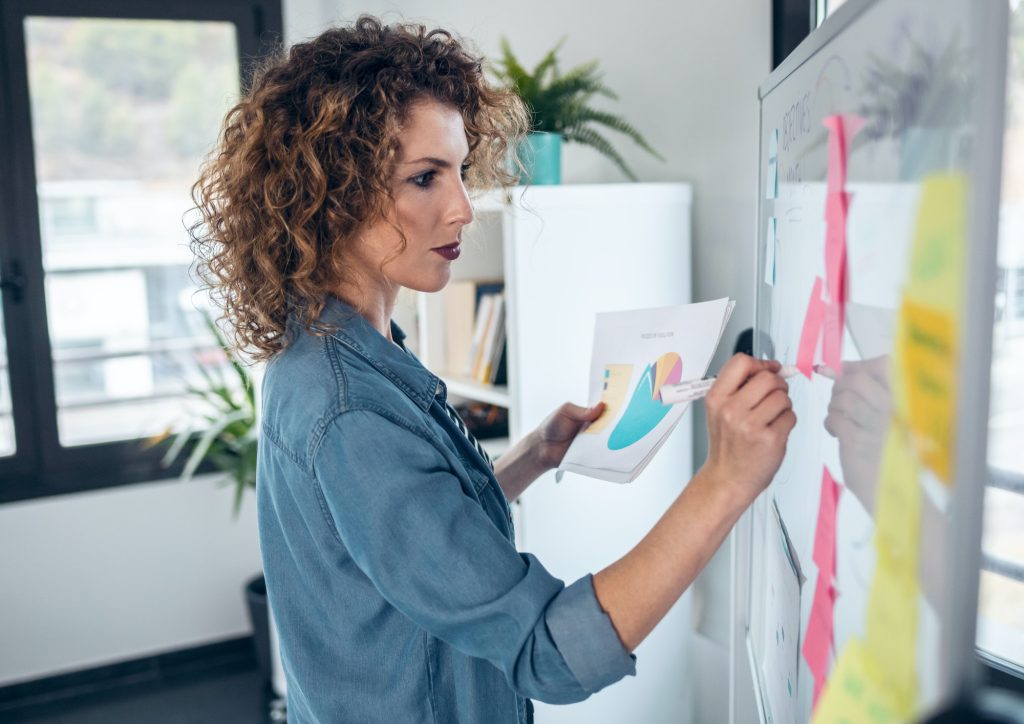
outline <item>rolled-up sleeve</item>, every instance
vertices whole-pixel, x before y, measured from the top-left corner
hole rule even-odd
[[[519,694],[551,703],[570,703],[580,700],[635,671],[635,658],[624,649],[607,615],[599,606],[589,574],[567,587],[529,554],[519,554],[473,499],[466,495],[442,453],[420,431],[413,431],[373,411],[357,410],[343,413],[333,420],[315,451],[315,476],[340,538],[352,558],[388,602],[423,629],[469,655],[489,660],[502,671]]]

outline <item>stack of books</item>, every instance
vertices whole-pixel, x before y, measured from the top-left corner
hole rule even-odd
[[[445,290],[445,305],[448,367],[451,372],[484,384],[505,384],[507,377],[505,370],[506,336],[506,307],[503,284],[499,282],[454,282]]]

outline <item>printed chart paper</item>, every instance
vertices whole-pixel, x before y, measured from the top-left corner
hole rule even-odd
[[[688,404],[665,405],[661,400],[660,387],[704,377],[735,303],[725,298],[719,300],[678,306],[597,314],[591,366],[589,404],[605,401],[605,413],[580,433],[569,448],[560,469],[614,482],[631,482],[647,465],[683,416]]]

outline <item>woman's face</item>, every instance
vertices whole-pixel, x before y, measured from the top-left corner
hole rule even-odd
[[[451,264],[460,254],[462,228],[473,220],[473,211],[463,180],[469,148],[461,115],[454,107],[425,99],[412,105],[399,135],[400,147],[391,183],[394,202],[387,219],[379,220],[364,229],[355,243],[353,264],[364,281],[377,282],[383,292],[397,292],[397,286],[425,292],[439,291],[449,282]],[[401,239],[395,225],[405,234],[406,248],[394,257],[400,247]],[[382,270],[380,265],[390,258]]]

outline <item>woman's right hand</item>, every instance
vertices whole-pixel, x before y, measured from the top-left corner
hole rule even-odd
[[[769,484],[780,466],[785,453],[788,437],[796,422],[786,381],[777,374],[781,368],[780,362],[757,360],[745,354],[736,354],[725,364],[705,399],[709,437],[709,453],[702,471],[712,475],[720,485],[729,485],[743,506],[749,505]]]

